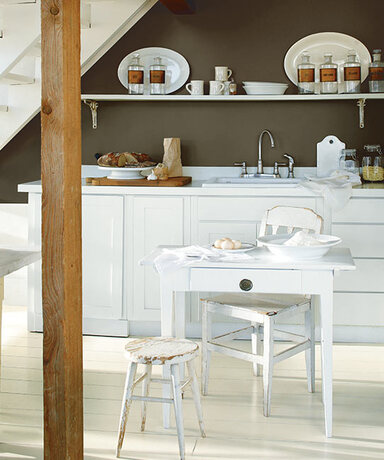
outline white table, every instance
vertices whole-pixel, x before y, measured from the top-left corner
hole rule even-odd
[[[173,272],[160,274],[161,300],[161,336],[175,336],[181,338],[185,338],[185,293],[193,291],[208,292],[243,292],[239,287],[240,280],[247,279],[254,283],[250,292],[312,295],[316,306],[320,311],[320,318],[322,362],[322,388],[325,422],[325,432],[327,437],[332,437],[333,379],[332,375],[333,359],[332,355],[333,339],[333,287],[334,275],[336,271],[352,270],[356,268],[349,249],[343,248],[333,248],[327,255],[320,259],[309,261],[283,261],[274,257],[264,248],[257,248],[250,254],[255,257],[249,261],[233,262],[212,262],[208,261],[198,262]],[[153,260],[162,252],[160,247],[140,261],[140,265],[153,265]],[[165,404],[163,409],[164,419],[164,426],[169,427],[169,406]],[[169,385],[163,385],[163,392],[165,397],[169,397],[170,390]]]
[[[39,260],[41,256],[40,251],[32,251],[22,250],[0,247],[0,367],[1,365],[1,334],[2,312],[2,305],[4,297],[4,277],[9,274],[23,267]]]

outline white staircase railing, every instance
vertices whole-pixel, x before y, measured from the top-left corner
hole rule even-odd
[[[40,111],[41,87],[41,76],[40,9],[40,0],[0,0],[0,150]],[[82,29],[81,33],[82,43],[81,53],[82,75],[103,55],[155,4],[158,0],[82,0]]]

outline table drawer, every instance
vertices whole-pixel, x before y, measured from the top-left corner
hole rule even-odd
[[[247,270],[239,269],[191,268],[191,291],[197,291],[236,292],[260,292],[269,293],[273,292],[284,293],[301,293],[301,272],[293,270],[265,270],[249,269]]]
[[[308,207],[316,210],[316,199],[307,198],[266,197],[240,197],[236,198],[232,197],[210,197],[208,198],[198,198],[198,220],[209,221],[235,221],[239,220],[252,221],[260,221],[266,210],[278,205],[285,206]]]
[[[352,198],[343,209],[333,214],[332,221],[342,223],[353,222],[360,223],[384,223],[384,199],[380,199]]]
[[[352,224],[332,224],[332,234],[341,238],[342,240],[342,245],[350,248],[353,257],[367,257],[384,258],[384,246],[383,241],[384,229],[384,225],[374,225]]]

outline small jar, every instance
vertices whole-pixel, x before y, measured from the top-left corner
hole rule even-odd
[[[384,165],[382,153],[380,145],[365,145],[364,148],[368,154],[363,157],[362,162],[362,177],[364,182],[375,183],[384,182]]]
[[[339,165],[340,169],[347,171],[354,174],[359,174],[359,163],[356,156],[356,149],[343,149],[340,156]]]

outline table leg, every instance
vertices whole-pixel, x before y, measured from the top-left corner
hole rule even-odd
[[[175,333],[175,337],[183,339],[186,337],[186,292],[174,292],[174,299]],[[179,367],[180,378],[183,382],[185,375],[185,365],[182,363]]]
[[[319,296],[321,335],[322,370],[322,382],[323,398],[325,421],[325,433],[328,438],[332,437],[332,420],[333,398],[333,274],[324,274],[324,276],[329,275],[329,279],[324,284]]]
[[[160,279],[161,315],[161,337],[173,337],[174,321],[174,292],[163,279]],[[163,406],[163,422],[164,428],[170,428],[170,404],[164,403]],[[162,388],[162,393],[164,398],[171,398],[171,384],[170,383],[163,383]],[[170,366],[164,364],[163,369],[163,378],[170,381],[171,376],[170,371]]]

